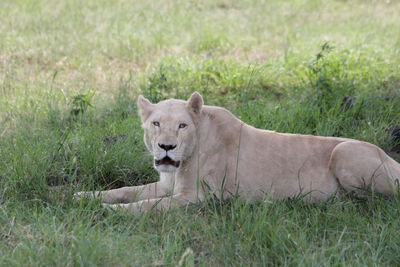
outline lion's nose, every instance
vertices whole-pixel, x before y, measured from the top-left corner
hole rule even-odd
[[[172,150],[176,148],[176,145],[170,145],[162,144],[158,143],[158,146],[163,149],[167,151]]]

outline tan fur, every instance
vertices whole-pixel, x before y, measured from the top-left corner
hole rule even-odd
[[[75,194],[76,199],[86,195],[100,197],[107,206],[114,208],[125,208],[132,212],[153,209],[167,209],[172,205],[181,206],[189,203],[203,200],[206,190],[221,198],[226,199],[237,193],[244,201],[261,200],[267,196],[276,199],[284,199],[301,196],[307,201],[314,202],[323,201],[343,189],[349,191],[366,188],[388,195],[396,193],[400,175],[400,164],[393,160],[375,145],[351,139],[282,133],[257,129],[242,122],[224,108],[203,105],[202,97],[195,92],[188,101],[169,99],[153,105],[141,95],[138,99],[139,112],[145,134],[145,144],[155,159],[160,159],[167,153],[170,158],[181,162],[179,169],[172,166],[155,166],[160,174],[160,181],[142,186],[129,187],[99,192],[82,192]],[[158,144],[176,145],[175,149],[165,152]],[[182,129],[178,126],[183,123],[188,126]],[[154,122],[159,122],[160,126],[154,126]]]

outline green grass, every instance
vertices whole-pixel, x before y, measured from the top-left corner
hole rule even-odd
[[[263,265],[318,266],[324,265],[395,266],[400,265],[400,199],[369,195],[362,199],[345,196],[317,205],[304,204],[300,199],[278,202],[244,203],[235,199],[225,202],[211,200],[188,208],[164,212],[133,215],[105,210],[95,201],[74,202],[71,195],[77,191],[143,184],[157,178],[145,149],[135,103],[136,96],[141,93],[154,101],[171,97],[186,98],[195,90],[203,93],[206,103],[225,106],[245,122],[260,128],[286,132],[348,137],[375,143],[390,152],[395,146],[389,137],[389,128],[400,123],[400,1],[339,1],[298,0],[294,1],[232,1],[228,0],[184,1],[108,1],[98,0],[78,1],[2,0],[0,6],[0,184],[0,266],[92,266],[171,265],[234,266]],[[349,98],[351,105],[344,103]]]

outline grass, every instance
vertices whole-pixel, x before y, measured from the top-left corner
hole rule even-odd
[[[4,266],[185,265],[245,265],[332,266],[344,265],[400,265],[400,199],[369,195],[362,199],[345,196],[317,205],[305,204],[299,199],[280,202],[244,203],[235,199],[225,202],[211,200],[184,210],[134,215],[104,210],[97,201],[73,202],[72,193],[85,189],[100,189],[142,184],[158,178],[143,144],[139,120],[136,114],[135,97],[141,93],[154,101],[171,97],[186,98],[195,90],[203,93],[206,103],[225,106],[245,122],[260,128],[286,132],[355,138],[379,145],[400,161],[399,155],[391,152],[396,146],[390,138],[390,128],[400,123],[400,26],[400,3],[396,1],[320,1],[316,0],[276,1],[124,1],[75,1],[3,0],[0,4],[0,265]]]

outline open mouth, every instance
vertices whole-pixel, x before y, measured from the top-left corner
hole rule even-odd
[[[155,159],[155,164],[156,166],[163,165],[171,165],[177,168],[179,167],[180,163],[180,161],[175,161],[173,160],[167,156],[162,159],[160,160]]]

